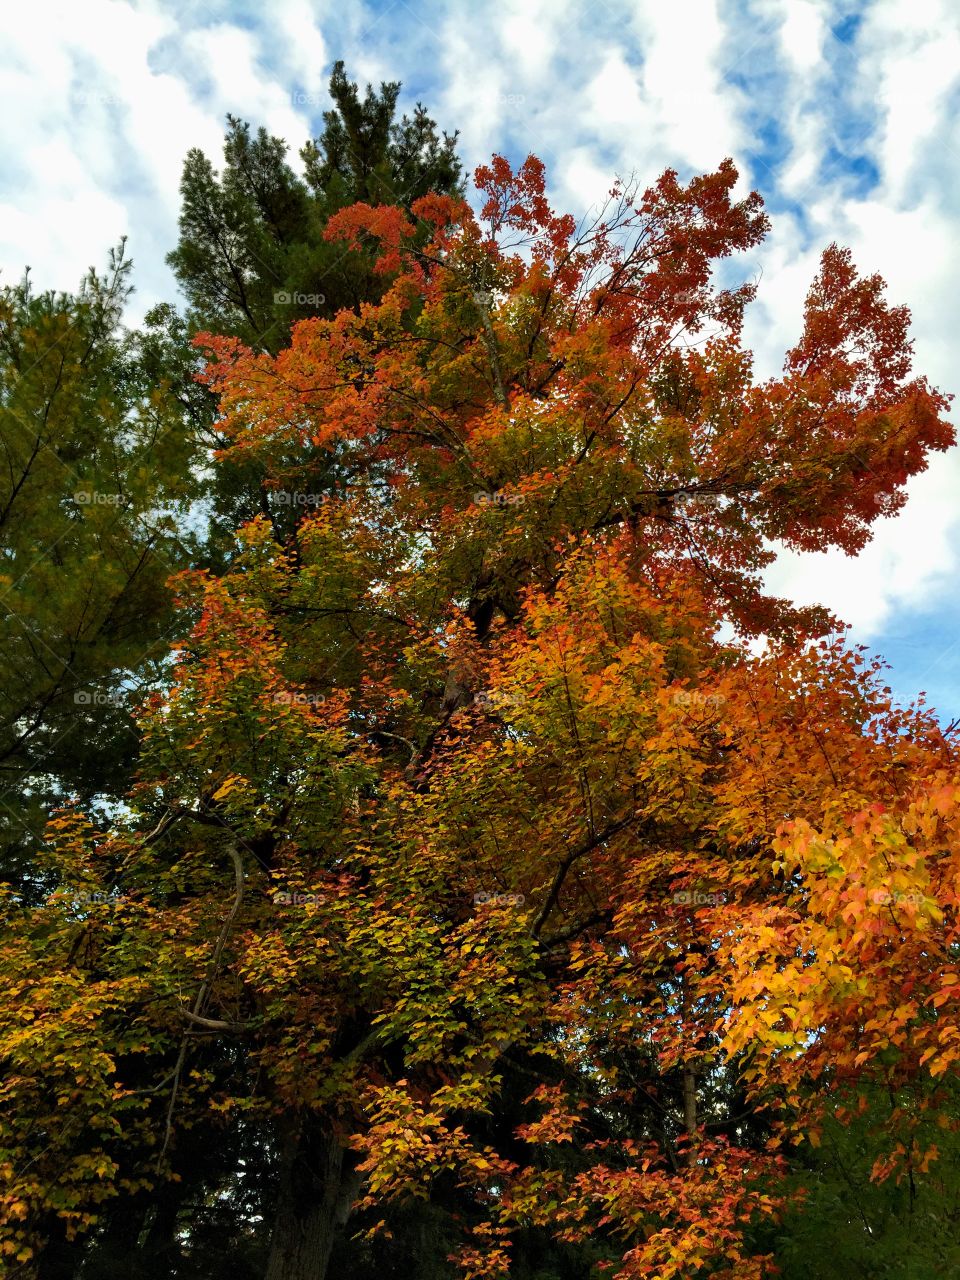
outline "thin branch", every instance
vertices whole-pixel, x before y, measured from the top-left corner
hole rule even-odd
[[[228,849],[234,866],[236,887],[234,901],[221,927],[208,968],[207,974],[197,994],[191,1011],[181,1010],[190,1020],[202,1022],[202,1013],[219,968],[220,960],[230,930],[242,904],[245,878],[242,859],[236,844],[231,840]],[[173,1073],[173,1085],[167,1110],[163,1143],[156,1162],[156,1171],[159,1171],[171,1139],[173,1117],[177,1096],[188,1049],[189,1031],[184,1032]]]
[[[634,821],[635,814],[630,815],[610,825],[572,851],[560,861],[544,902],[530,926],[530,935],[538,939],[542,929],[557,902],[567,874],[576,861],[587,855]]]
[[[496,337],[491,318],[489,308],[488,295],[481,293],[476,293],[475,299],[482,318],[485,339],[493,381],[495,399],[500,407],[504,409],[509,409],[509,400],[504,385]]]
[[[193,1024],[211,1031],[226,1033],[239,1034],[247,1030],[250,1024],[246,1023],[227,1022],[222,1020],[206,1018],[181,1006],[180,1011],[183,1017]]]

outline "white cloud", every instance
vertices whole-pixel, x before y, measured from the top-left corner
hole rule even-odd
[[[955,468],[932,468],[909,483],[910,500],[898,518],[879,522],[872,542],[854,558],[836,549],[821,553],[783,553],[766,578],[771,590],[800,604],[826,604],[844,621],[851,622],[860,640],[871,640],[888,627],[893,617],[935,600],[950,600],[957,569],[956,520],[950,516],[950,507],[956,508]]]
[[[806,75],[817,72],[821,64],[825,34],[825,24],[823,6],[810,0],[781,0],[781,11],[783,19],[779,34],[781,50],[796,72]]]
[[[555,51],[559,21],[563,20],[565,5],[560,8],[549,8],[541,3],[525,3],[521,0],[512,0],[503,16],[501,34],[502,45],[507,55],[515,59],[524,78],[539,78],[549,71]]]
[[[317,25],[316,8],[306,0],[288,0],[288,2],[273,9],[271,17],[276,31],[283,39],[282,65],[292,79],[298,79],[310,90],[320,93],[326,90],[325,68],[333,56],[329,50],[321,29]]]
[[[642,94],[666,149],[684,165],[712,168],[723,158],[741,149],[746,136],[739,118],[739,93],[730,77],[742,60],[749,57],[755,34],[749,28],[734,31],[720,23],[716,0],[701,0],[694,13],[681,5],[665,6],[654,0],[644,0],[635,7],[638,42],[643,54]]]
[[[882,123],[876,135],[875,153],[883,174],[885,200],[910,200],[930,160],[943,160],[945,150],[955,163],[960,159],[955,111],[949,101],[960,85],[960,35],[957,12],[941,13],[935,24],[931,19],[933,6],[926,6],[927,21],[916,22],[925,11],[923,6],[916,11],[913,22],[895,31],[890,6],[881,6],[866,34],[870,49],[863,65],[865,88],[868,98],[871,86]]]

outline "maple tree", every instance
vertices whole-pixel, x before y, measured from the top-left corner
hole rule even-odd
[[[548,207],[541,163],[495,159],[477,171],[479,214],[457,196],[428,194],[409,207],[355,204],[327,222],[329,242],[377,256],[383,299],[299,323],[278,353],[250,350],[237,336],[202,336],[226,459],[251,458],[278,493],[314,493],[319,469],[327,486],[282,545],[265,516],[242,526],[228,571],[180,574],[182,606],[197,622],[178,650],[171,690],[144,705],[145,758],[127,815],[102,832],[73,810],[53,821],[47,857],[61,889],[29,913],[11,895],[2,964],[16,988],[0,1019],[7,1187],[0,1248],[28,1275],[49,1234],[94,1232],[105,1202],[177,1183],[194,1134],[255,1132],[274,1155],[268,1280],[324,1276],[346,1223],[372,1248],[391,1230],[392,1205],[442,1205],[457,1228],[448,1253],[466,1280],[532,1271],[540,1239],[624,1278],[774,1275],[771,1225],[794,1208],[786,1173],[799,1148],[884,1085],[896,1100],[876,1134],[875,1178],[927,1179],[938,1158],[930,1131],[956,1129],[948,1078],[957,1059],[957,748],[925,707],[895,708],[878,665],[845,643],[833,618],[764,594],[771,542],[857,551],[875,519],[902,506],[905,482],[953,440],[944,397],[911,371],[906,314],[835,245],[826,250],[782,377],[756,381],[739,333],[754,287],[716,288],[715,263],[759,243],[768,225],[757,194],[736,201],[733,163],[684,184],[669,170],[647,191],[615,184],[605,213],[580,224]]]

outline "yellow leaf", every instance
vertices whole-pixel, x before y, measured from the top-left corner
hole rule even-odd
[[[214,794],[212,798],[216,800],[224,799],[234,789],[245,781],[244,777],[237,775],[230,775]]]

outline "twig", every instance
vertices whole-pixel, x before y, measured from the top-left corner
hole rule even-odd
[[[233,904],[221,927],[206,976],[197,994],[191,1011],[181,1010],[190,1020],[202,1021],[202,1013],[218,970],[221,956],[230,930],[242,903],[245,879],[243,865],[237,845],[232,840],[228,848],[235,869],[236,891]],[[184,1031],[173,1073],[173,1086],[166,1114],[164,1140],[155,1165],[158,1174],[172,1136],[172,1121],[189,1042],[189,1031]]]

